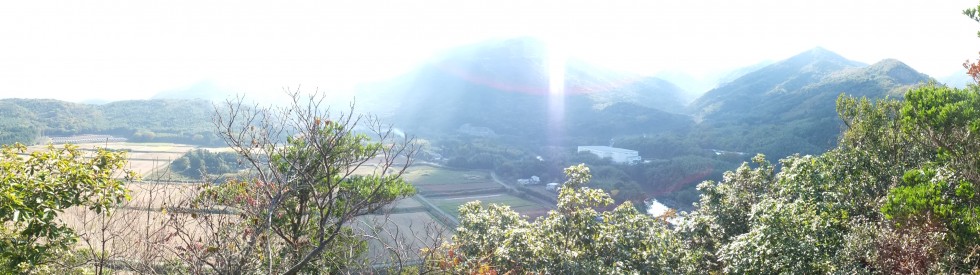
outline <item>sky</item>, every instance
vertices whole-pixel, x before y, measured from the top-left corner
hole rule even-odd
[[[471,1],[449,0],[391,1],[141,1],[130,0],[54,1],[5,1],[0,6],[0,97],[54,98],[70,101],[144,99],[162,91],[182,89],[204,82],[247,95],[280,93],[284,87],[344,94],[360,83],[384,80],[405,73],[445,49],[492,39],[522,36],[537,37],[561,48],[569,56],[612,69],[650,75],[664,71],[682,71],[696,76],[722,72],[768,60],[780,60],[818,46],[866,64],[893,57],[934,78],[955,74],[966,59],[980,57],[980,39],[976,35],[980,25],[960,13],[978,2],[961,0],[881,1],[828,0],[824,1],[767,0],[751,1]]]

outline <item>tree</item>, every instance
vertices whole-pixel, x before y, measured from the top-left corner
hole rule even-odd
[[[967,60],[963,63],[963,67],[967,69],[967,74],[971,76],[975,83],[980,83],[980,59],[974,62]],[[980,22],[980,4],[974,8],[970,8],[963,10],[963,14],[975,21]],[[978,31],[976,36],[980,37],[980,31]]]
[[[191,151],[172,162],[170,169],[175,172],[187,177],[200,180],[204,172],[211,175],[221,175],[238,171],[238,154],[230,152],[213,152],[203,149],[197,149]]]
[[[172,162],[171,167],[171,169],[175,171],[182,172],[186,171],[191,165],[188,157],[180,157]]]
[[[847,128],[837,148],[817,156],[792,156],[781,160],[779,170],[759,156],[755,158],[756,168],[745,165],[732,172],[727,172],[721,182],[706,182],[699,185],[701,197],[695,211],[687,215],[677,230],[693,254],[701,256],[697,269],[734,273],[866,273],[878,271],[888,273],[974,273],[980,259],[978,241],[980,205],[971,175],[975,175],[977,139],[970,129],[980,118],[971,110],[975,105],[971,91],[926,85],[910,90],[903,101],[886,99],[875,102],[843,96],[838,99],[838,111]]]
[[[611,206],[613,202],[609,195],[601,190],[584,187],[591,179],[589,168],[581,164],[565,169],[567,179],[559,194],[557,210],[550,211],[548,215],[531,222],[504,205],[492,204],[485,207],[478,201],[468,203],[460,207],[460,224],[453,239],[453,244],[445,247],[445,257],[431,264],[456,273],[476,273],[487,274],[502,273],[607,274],[633,272],[660,274],[667,273],[694,272],[683,268],[684,247],[675,234],[668,229],[664,221],[639,212],[628,201],[610,211],[599,211],[594,208]]]
[[[967,266],[980,266],[980,234],[980,184],[980,158],[977,153],[980,148],[980,97],[980,87],[973,85],[965,89],[928,85],[907,93],[900,118],[904,129],[912,135],[921,137],[920,144],[934,154],[902,175],[900,184],[888,191],[887,199],[881,208],[882,214],[897,227],[934,228],[946,236],[942,241],[948,250],[945,254],[960,255],[961,263],[939,263],[959,271],[969,270]]]
[[[325,97],[316,95],[304,97],[297,92],[291,92],[292,102],[290,106],[278,108],[246,105],[243,99],[230,100],[216,109],[214,121],[226,143],[236,151],[249,169],[248,175],[217,185],[202,186],[197,199],[182,207],[232,215],[174,215],[174,228],[191,226],[201,230],[182,230],[177,237],[183,242],[182,255],[192,272],[210,272],[226,274],[261,273],[267,274],[330,273],[357,268],[365,247],[364,241],[355,237],[350,225],[355,217],[374,211],[395,200],[413,194],[415,189],[399,177],[411,162],[416,151],[409,139],[397,136],[375,118],[353,114],[353,103],[349,112],[333,115],[322,103]]]
[[[92,156],[69,144],[59,149],[50,145],[46,150],[35,151],[24,157],[19,155],[27,152],[23,145],[17,144],[13,146],[3,146],[0,156],[0,196],[0,248],[0,263],[7,273],[36,272],[55,260],[53,256],[69,251],[76,239],[74,231],[57,219],[59,214],[70,207],[84,207],[101,214],[107,213],[114,205],[129,198],[123,180],[135,178],[135,173],[124,169],[126,162],[126,152],[116,152],[100,149]]]

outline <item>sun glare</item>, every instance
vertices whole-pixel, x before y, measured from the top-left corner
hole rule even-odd
[[[549,131],[553,144],[557,144],[563,124],[565,112],[565,87],[566,65],[567,55],[562,43],[557,39],[544,39],[547,52],[547,56],[548,90],[548,107]]]

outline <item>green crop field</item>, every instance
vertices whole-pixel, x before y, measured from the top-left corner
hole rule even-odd
[[[410,167],[403,176],[403,179],[417,187],[420,194],[437,196],[471,192],[498,192],[503,186],[494,182],[490,176],[489,172],[480,170],[458,170],[421,165]]]
[[[519,213],[533,217],[540,216],[547,212],[548,208],[531,201],[505,193],[500,193],[496,194],[480,195],[432,199],[433,203],[445,212],[458,218],[459,214],[458,210],[460,206],[471,201],[478,200],[484,205],[495,204],[500,204],[507,205]]]
[[[488,172],[477,170],[454,170],[429,166],[419,165],[409,168],[403,176],[406,181],[416,185],[429,185],[452,184],[470,184],[491,183],[493,182]]]

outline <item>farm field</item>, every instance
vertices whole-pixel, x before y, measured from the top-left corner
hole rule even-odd
[[[94,249],[99,250],[105,241],[105,248],[116,255],[124,255],[141,257],[151,255],[155,257],[168,258],[175,257],[174,250],[179,244],[175,241],[166,240],[165,236],[171,234],[174,230],[166,225],[169,216],[161,211],[151,211],[128,209],[114,209],[110,217],[104,217],[88,209],[77,207],[73,207],[60,214],[58,219],[78,234],[79,238],[76,247],[82,249]],[[186,230],[200,230],[188,228]]]
[[[458,207],[470,201],[479,200],[483,205],[496,204],[501,204],[510,206],[515,211],[532,219],[546,214],[549,208],[529,200],[505,193],[496,193],[492,194],[485,194],[466,196],[451,197],[429,198],[435,205],[447,213],[458,218],[459,214]]]
[[[458,193],[488,191],[500,191],[502,186],[494,182],[491,178],[489,172],[478,170],[456,170],[423,165],[416,165],[409,168],[403,176],[406,181],[415,185],[421,195],[445,195],[453,193]]]
[[[394,247],[415,254],[420,248],[437,245],[451,236],[454,223],[458,218],[458,206],[474,200],[479,200],[485,204],[495,203],[508,205],[516,211],[531,218],[545,215],[550,207],[505,192],[505,187],[494,181],[488,171],[451,169],[422,164],[409,167],[403,175],[404,179],[417,187],[419,197],[409,197],[397,201],[377,212],[357,217],[351,225],[360,236],[368,241],[368,260],[375,264],[388,264],[393,262],[389,251]],[[167,258],[174,256],[174,249],[181,243],[161,240],[174,229],[163,226],[169,215],[161,209],[177,206],[180,202],[192,199],[196,190],[196,184],[172,184],[132,182],[127,184],[132,199],[114,210],[116,218],[110,221],[100,220],[87,209],[72,209],[60,215],[60,219],[86,236],[97,236],[103,227],[116,234],[108,245],[119,251],[129,251],[135,254]],[[120,143],[102,144],[79,144],[82,150],[91,151],[101,147],[117,150],[126,150],[130,161],[129,166],[150,181],[161,175],[166,178],[166,165],[197,147],[188,145],[161,143]],[[377,173],[374,163],[367,163],[354,172],[361,175]],[[191,221],[184,228],[196,232],[205,229]],[[28,150],[42,150],[47,146],[33,146]],[[408,262],[418,258],[418,254],[409,256]],[[79,243],[84,247],[92,244]]]
[[[162,209],[177,206],[181,202],[191,199],[195,193],[195,184],[169,184],[135,183],[126,183],[126,188],[130,190],[131,199],[114,208],[109,217],[104,217],[87,208],[79,207],[69,208],[58,216],[59,220],[79,234],[79,241],[76,246],[83,249],[100,249],[104,243],[106,249],[111,252],[113,258],[125,255],[131,260],[143,260],[160,261],[176,257],[177,248],[185,244],[182,240],[170,237],[176,230],[167,224],[172,217]],[[188,232],[205,232],[202,225],[192,222],[185,222],[179,227]]]
[[[103,219],[90,210],[78,207],[72,208],[59,215],[59,219],[82,236],[82,240],[77,244],[79,248],[99,247],[103,231],[108,234],[106,247],[122,255],[136,255],[149,257],[172,258],[177,248],[183,245],[182,240],[164,240],[175,230],[165,224],[170,217],[163,209],[178,206],[182,202],[193,198],[196,193],[197,184],[174,184],[132,183],[125,185],[130,191],[131,199],[113,210],[113,218]],[[368,260],[374,264],[392,263],[392,255],[389,250],[394,246],[405,252],[409,253],[407,261],[415,261],[420,248],[437,245],[451,236],[451,230],[435,218],[428,209],[414,197],[409,197],[394,202],[380,212],[357,217],[350,225],[360,237],[368,241]],[[184,230],[204,233],[208,230],[190,219],[183,223]]]
[[[391,203],[391,208],[395,210],[401,210],[417,208],[423,207],[423,205],[417,200],[412,197],[408,197]]]
[[[451,237],[451,229],[445,227],[428,212],[424,211],[417,212],[365,215],[355,218],[352,226],[357,234],[368,240],[368,249],[366,256],[370,264],[390,264],[395,262],[391,248],[406,254],[403,260],[409,262],[416,261],[421,257],[417,254],[421,248],[437,246]],[[405,200],[415,201],[409,198]]]
[[[489,172],[481,170],[466,170],[452,169],[426,165],[416,165],[409,168],[404,175],[404,179],[417,187],[420,196],[427,198],[438,211],[458,220],[458,207],[466,203],[475,200],[479,200],[485,204],[493,203],[509,205],[514,210],[533,219],[539,216],[545,215],[550,208],[549,205],[543,205],[533,200],[526,199],[507,193],[504,187],[493,180]]]
[[[149,208],[159,209],[166,206],[167,207],[177,205],[181,202],[187,201],[193,199],[196,193],[197,184],[169,184],[147,183],[127,183],[127,187],[130,191],[131,200],[126,204],[130,207]]]
[[[160,168],[170,164],[171,161],[180,157],[196,147],[191,145],[168,143],[142,143],[120,142],[112,142],[110,143],[90,143],[76,144],[81,150],[88,151],[93,151],[99,148],[108,148],[114,150],[126,150],[129,161],[127,168],[137,172],[141,175],[148,175]],[[46,149],[48,145],[37,145],[28,147],[28,153]],[[65,145],[53,145],[57,148]]]
[[[91,152],[99,148],[126,151],[129,162],[128,167],[143,176],[146,182],[130,182],[126,184],[132,199],[114,208],[112,218],[105,219],[86,208],[71,208],[59,215],[59,220],[80,234],[79,248],[99,248],[104,240],[106,248],[120,255],[132,255],[162,260],[175,257],[179,247],[185,245],[182,240],[170,239],[175,229],[167,224],[181,203],[193,199],[198,185],[189,183],[149,183],[156,179],[169,179],[167,165],[197,147],[189,145],[165,143],[139,143],[117,142],[113,143],[76,144],[81,150]],[[452,224],[446,222],[446,214],[421,202],[415,196],[396,201],[378,212],[357,217],[350,225],[368,244],[367,260],[374,264],[388,264],[393,262],[390,250],[394,247],[409,254],[407,261],[417,261],[419,249],[440,244],[452,235]],[[445,190],[481,191],[492,188],[500,188],[485,171],[458,171],[420,165],[409,168],[405,176],[406,180],[414,183],[422,193]],[[209,231],[192,220],[182,221],[184,231],[204,233]],[[376,172],[374,163],[366,163],[355,174],[372,174]],[[28,152],[46,150],[46,146],[29,146]],[[469,200],[464,197],[454,201],[462,204]],[[210,151],[223,151],[223,148],[206,148]],[[189,217],[189,214],[177,212],[179,217]],[[450,213],[457,213],[454,207]]]

